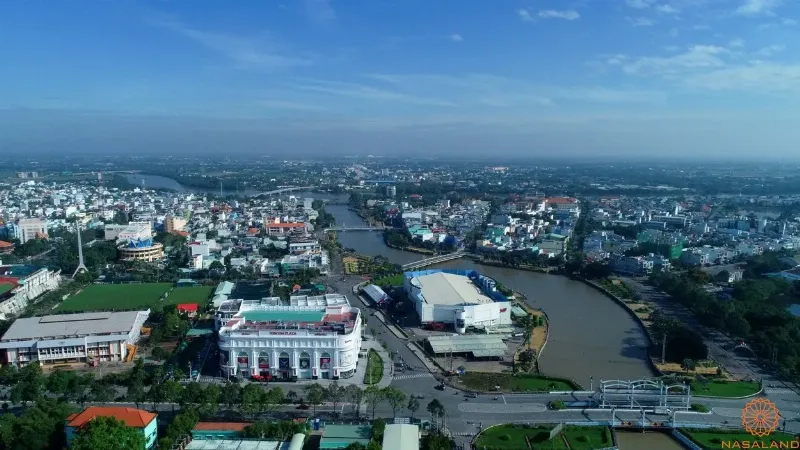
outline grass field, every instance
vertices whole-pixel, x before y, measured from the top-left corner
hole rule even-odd
[[[692,394],[701,396],[724,397],[743,397],[755,394],[760,390],[760,386],[758,382],[737,381],[733,382],[721,381],[710,381],[704,384],[698,381],[692,381],[690,385]]]
[[[173,286],[169,283],[148,283],[144,284],[129,284],[91,285],[86,287],[79,293],[67,299],[54,310],[60,312],[109,311],[138,310],[145,309],[156,305],[163,294]],[[183,287],[173,289],[163,304],[200,303],[202,308],[207,303],[212,287]]]
[[[499,391],[508,392],[539,392],[562,391],[570,391],[578,389],[573,384],[566,380],[554,379],[539,376],[529,375],[519,375],[515,376],[509,373],[492,373],[468,372],[460,377],[461,384],[466,388],[479,391],[494,391],[496,386],[500,387]]]
[[[373,280],[373,283],[379,286],[384,287],[398,287],[404,284],[404,274],[396,274],[396,275],[384,277]]]
[[[705,449],[716,449],[723,448],[722,443],[724,442],[733,444],[729,448],[798,448],[790,446],[792,444],[781,446],[781,443],[788,443],[797,439],[794,435],[787,433],[779,432],[775,432],[764,438],[757,438],[743,430],[739,431],[702,429],[681,429],[680,431],[701,447]],[[759,447],[752,445],[758,440]],[[773,441],[777,444],[771,446]]]
[[[177,287],[173,289],[163,303],[168,304],[195,303],[200,304],[200,310],[203,310],[208,303],[214,287],[210,286],[199,286],[195,287]]]
[[[377,384],[381,379],[383,375],[383,362],[379,354],[374,350],[370,349],[368,353],[368,360],[364,380],[364,384],[370,385],[373,384]]]
[[[512,424],[507,424],[490,428],[480,434],[473,448],[489,450],[515,450],[544,449],[565,450],[570,448],[576,450],[591,450],[609,447],[611,439],[610,434],[605,427],[565,427],[561,434],[549,441],[549,432],[556,425],[543,425],[535,426]],[[564,441],[564,437],[569,443],[569,447]]]
[[[3,283],[1,284],[0,285],[0,295],[5,293],[9,291],[14,288],[14,285],[13,285],[9,283]]]

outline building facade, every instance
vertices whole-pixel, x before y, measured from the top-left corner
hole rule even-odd
[[[404,287],[418,314],[421,322],[425,324],[437,323],[442,324],[452,324],[456,332],[462,334],[469,328],[486,329],[511,325],[511,314],[508,299],[496,289],[496,281],[475,271],[467,270],[438,269],[404,273]]]
[[[15,236],[22,244],[28,241],[39,237],[47,238],[48,230],[46,221],[36,218],[27,218],[25,219],[21,219],[17,222],[15,230]]]
[[[329,379],[348,378],[354,375],[361,346],[361,321],[360,310],[348,305],[345,297],[338,295],[326,295],[317,297],[293,296],[288,305],[275,298],[249,301],[230,301],[222,304],[218,311],[220,363],[222,371],[230,376],[248,378],[293,380],[300,379]]]
[[[0,294],[0,319],[5,319],[19,314],[26,308],[30,301],[47,292],[58,288],[60,284],[60,270],[54,270],[26,265],[11,265],[7,266],[0,266],[0,284],[7,284],[13,287],[9,290]]]
[[[149,316],[149,310],[143,311],[67,314],[17,319],[0,340],[0,349],[5,350],[4,363],[13,364],[20,367],[33,362],[43,365],[53,365],[77,362],[110,361],[125,361],[133,352],[141,333],[141,328]]]
[[[294,223],[269,223],[265,224],[266,231],[267,235],[272,236],[277,236],[286,235],[292,233],[303,233],[303,234],[307,232],[307,224],[300,222]]]

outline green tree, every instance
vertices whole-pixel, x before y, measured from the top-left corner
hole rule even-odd
[[[39,364],[28,364],[19,370],[17,381],[11,391],[10,398],[13,403],[17,403],[35,401],[41,398],[44,392],[45,384],[46,380]]]
[[[97,417],[91,421],[77,433],[70,446],[71,450],[140,450],[144,448],[145,444],[145,438],[142,432],[138,429],[126,426],[124,423],[112,417]]]
[[[316,416],[316,407],[324,401],[325,397],[325,389],[321,385],[317,383],[312,383],[314,384],[307,385],[304,390],[305,392],[307,402],[313,406],[313,412]]]
[[[181,402],[183,395],[184,387],[178,381],[172,380],[168,380],[163,383],[164,394],[166,401],[172,404],[172,410],[174,414],[175,408],[175,404]]]
[[[352,410],[357,419],[360,415],[360,407],[364,396],[364,392],[359,386],[351,384],[345,388],[345,397],[351,404]]]
[[[239,384],[233,383],[225,383],[222,388],[222,396],[227,404],[228,408],[233,409],[234,406],[241,404],[242,389]]]
[[[325,398],[328,402],[332,403],[334,415],[338,415],[337,405],[341,402],[345,395],[345,388],[339,385],[337,381],[332,381],[325,390]]]
[[[116,396],[116,390],[110,385],[106,383],[100,382],[95,382],[91,387],[89,393],[89,399],[94,402],[105,403],[110,402],[114,400]]]
[[[411,417],[413,420],[414,415],[419,409],[420,408],[420,404],[417,398],[413,396],[411,396],[408,401],[406,407],[411,413]]]
[[[393,411],[393,417],[396,417],[396,414],[399,409],[402,408],[406,400],[406,396],[403,392],[396,388],[390,386],[383,389],[383,394],[384,398],[388,401]]]
[[[221,388],[215,384],[210,384],[203,389],[201,398],[202,398],[201,402],[200,413],[206,416],[214,416],[219,410],[219,405],[222,393]]]
[[[262,398],[263,390],[259,385],[250,383],[246,385],[242,390],[242,410],[246,413],[250,414],[251,416],[256,414],[260,410],[262,403]]]
[[[385,399],[383,390],[374,385],[365,388],[363,397],[367,405],[371,410],[373,420],[375,417],[375,411],[379,403]]]

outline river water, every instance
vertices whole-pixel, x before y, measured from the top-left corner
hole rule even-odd
[[[593,376],[596,383],[603,379],[636,379],[653,375],[647,361],[647,340],[642,329],[619,305],[589,286],[562,276],[552,275],[480,265],[468,260],[455,260],[435,266],[440,268],[474,269],[525,295],[532,306],[543,309],[548,316],[550,325],[550,336],[540,359],[540,368],[544,374],[573,378],[588,388],[590,383],[589,377]],[[380,232],[338,232],[338,239],[344,247],[353,249],[359,253],[372,256],[384,255],[393,262],[401,264],[423,259],[424,255],[387,248]],[[329,205],[327,210],[334,215],[339,225],[357,226],[363,223],[359,216],[343,205]]]
[[[604,379],[617,379],[630,380],[654,375],[647,362],[647,342],[644,332],[622,307],[583,283],[560,276],[480,265],[468,260],[455,260],[435,266],[443,268],[474,269],[525,295],[531,305],[544,310],[548,316],[550,325],[550,336],[540,359],[540,367],[543,373],[575,379],[588,388],[592,376],[596,383]],[[344,247],[353,249],[358,253],[371,256],[384,255],[393,263],[403,264],[423,259],[424,255],[388,248],[384,243],[381,232],[338,232],[338,239]],[[130,182],[139,185],[144,178],[145,187],[170,189],[181,192],[203,190],[184,187],[172,179],[160,176],[136,174],[127,176]],[[359,226],[365,223],[358,215],[343,204],[331,204],[326,208],[336,219],[338,225]],[[346,195],[334,196],[300,192],[292,194],[298,197],[311,196],[343,203],[348,199]]]

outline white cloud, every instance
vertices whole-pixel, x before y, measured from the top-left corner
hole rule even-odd
[[[634,18],[628,17],[627,20],[635,27],[647,27],[652,26],[656,23],[654,21],[648,18],[644,17],[638,17]]]
[[[328,110],[327,108],[317,105],[288,100],[260,100],[256,101],[256,105],[270,109],[283,110],[308,111],[324,111]]]
[[[705,73],[693,75],[686,80],[689,86],[697,88],[716,91],[729,90],[747,90],[763,92],[784,92],[789,91],[800,92],[800,65],[786,65],[767,62],[755,62],[747,65],[723,68]]]
[[[656,7],[656,11],[663,14],[675,14],[679,13],[679,10],[673,6],[669,4],[661,4]]]
[[[456,33],[451,35],[447,37],[453,42],[461,42],[463,41],[463,37],[459,34]]]
[[[365,84],[311,79],[306,79],[288,85],[287,88],[308,95],[312,93],[325,96],[357,98],[365,101],[384,102],[394,102],[426,106],[455,107],[456,103],[428,96],[419,96],[403,92],[393,91]]]
[[[570,21],[579,19],[580,15],[577,11],[573,10],[543,10],[538,12],[537,16],[541,18],[548,19],[559,19],[566,20]]]
[[[729,41],[728,47],[733,48],[742,48],[746,45],[745,44],[744,40],[740,39],[735,39],[730,42]]]
[[[752,16],[772,13],[774,9],[780,6],[783,2],[783,0],[746,0],[736,9],[736,13],[741,15]]]
[[[729,52],[727,48],[710,45],[696,45],[691,47],[685,52],[677,55],[665,57],[642,57],[624,65],[622,70],[630,75],[649,76],[668,76],[682,74],[692,70],[725,67],[725,62],[722,57]]]
[[[289,54],[285,49],[280,49],[278,45],[265,38],[248,37],[229,34],[204,31],[189,27],[179,22],[163,17],[151,16],[146,19],[149,24],[169,30],[194,41],[213,51],[223,55],[235,62],[237,68],[246,69],[277,70],[312,64],[312,60],[308,58]]]
[[[499,107],[530,107],[555,105],[562,101],[590,103],[657,103],[664,102],[666,98],[662,92],[641,90],[620,90],[601,87],[566,87],[534,84],[526,81],[499,76],[483,74],[471,74],[460,76],[436,75],[414,75],[372,74],[370,78],[392,85],[400,89],[420,95],[424,92],[450,93],[448,97],[457,98],[459,103],[464,107],[480,105]]]
[[[764,57],[769,57],[781,52],[786,49],[784,45],[775,44],[777,45],[772,45],[764,47],[757,51],[756,55]]]
[[[655,0],[626,0],[626,4],[630,7],[636,9],[645,9],[651,7],[655,2]]]
[[[535,20],[534,18],[528,10],[524,9],[519,9],[518,11],[517,9],[517,14],[520,19],[527,22],[531,22]]]
[[[328,23],[337,19],[337,14],[331,4],[331,0],[305,0],[304,4],[306,13],[311,20],[320,24]]]

